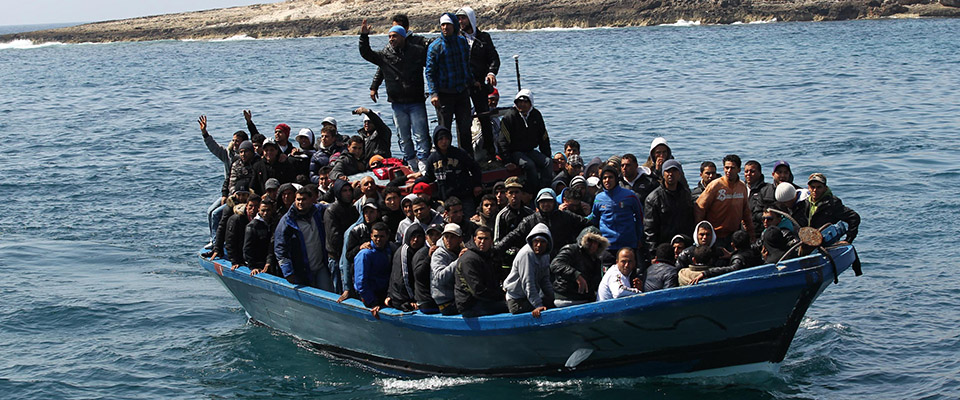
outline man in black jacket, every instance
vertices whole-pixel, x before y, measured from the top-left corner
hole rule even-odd
[[[436,249],[441,238],[443,227],[440,223],[429,225],[426,230],[426,238],[427,244],[416,252],[413,259],[413,267],[415,283],[414,286],[414,293],[419,312],[420,311],[425,314],[436,314],[440,313],[439,307],[434,300],[431,293],[431,268],[430,264],[432,251]]]
[[[531,91],[525,88],[517,93],[514,99],[514,107],[507,112],[501,119],[501,130],[499,138],[499,147],[503,157],[510,162],[506,167],[511,170],[518,166],[523,170],[526,177],[525,186],[527,192],[532,193],[540,188],[549,187],[553,176],[551,153],[549,138],[542,116],[538,109],[534,108],[533,95]]]
[[[326,235],[325,245],[328,256],[328,265],[331,271],[339,271],[339,265],[344,243],[344,233],[361,217],[353,203],[353,188],[347,181],[339,179],[334,181],[332,191],[335,196],[335,200],[326,210],[323,217],[323,222]],[[335,279],[335,291],[342,291],[342,282]]]
[[[271,178],[275,178],[282,184],[296,181],[296,172],[292,163],[284,156],[280,152],[280,148],[274,141],[267,139],[262,146],[264,156],[252,166],[253,178],[251,185],[251,189],[258,195],[265,193],[265,182]]]
[[[602,236],[598,228],[591,226],[581,231],[577,242],[562,247],[555,258],[551,261],[550,268],[555,295],[555,306],[563,307],[586,303],[596,300],[597,293],[602,277],[600,254],[609,246],[609,241]]]
[[[674,265],[674,248],[668,243],[661,243],[656,247],[651,264],[646,270],[643,275],[643,279],[642,292],[648,292],[669,288],[678,287],[678,273],[679,269]]]
[[[360,32],[360,54],[366,60],[378,66],[387,87],[387,101],[391,103],[403,158],[414,171],[419,171],[419,162],[426,162],[430,148],[430,143],[424,93],[424,68],[426,57],[426,48],[422,41],[406,40],[407,33],[405,27],[398,25],[392,27],[388,33],[389,45],[377,53],[372,50],[369,43],[369,28],[364,19]],[[375,88],[371,88],[373,98],[375,102]]]
[[[340,153],[340,156],[334,164],[329,175],[330,179],[337,179],[348,180],[349,176],[362,172],[367,170],[367,163],[363,160],[364,150],[364,139],[360,136],[356,135],[350,137],[346,151]]]
[[[818,229],[827,223],[831,224],[843,221],[847,223],[846,241],[852,243],[857,235],[860,222],[860,215],[844,205],[841,200],[833,195],[831,190],[826,184],[826,177],[821,173],[813,173],[808,179],[809,197],[795,205],[794,217],[801,225]]]
[[[754,159],[746,162],[744,169],[744,181],[748,188],[748,204],[751,210],[756,237],[759,237],[764,229],[762,219],[764,210],[774,206],[776,202],[775,194],[776,190],[775,186],[764,181],[760,163]]]
[[[419,224],[411,224],[403,235],[405,242],[394,254],[386,302],[389,306],[405,311],[412,311],[418,308],[415,291],[417,283],[414,271],[414,259],[416,254],[425,244],[425,231]],[[429,281],[424,283],[429,287]]]
[[[246,265],[251,271],[251,275],[267,272],[273,275],[280,276],[273,251],[273,234],[276,227],[276,220],[274,210],[274,201],[268,197],[261,201],[257,215],[245,228],[243,247],[243,255]]]
[[[260,204],[260,198],[257,196],[250,196],[245,206],[245,212],[232,215],[228,220],[225,235],[224,247],[227,256],[232,264],[232,270],[245,264],[243,249],[245,229],[248,224],[257,214]]]
[[[416,181],[428,183],[436,182],[439,192],[438,196],[441,200],[445,200],[452,196],[460,198],[464,205],[464,209],[472,214],[475,207],[474,197],[482,193],[481,178],[481,172],[480,167],[474,159],[461,149],[452,146],[452,133],[445,126],[439,125],[434,130],[434,140],[437,151],[432,153],[428,159],[425,174]]]
[[[692,198],[690,191],[680,180],[682,173],[682,166],[678,161],[670,159],[663,163],[662,170],[661,184],[647,196],[644,207],[644,234],[647,247],[653,256],[659,244],[670,242],[674,236],[692,231],[694,224],[694,214]]]
[[[460,28],[460,33],[467,41],[470,47],[470,63],[474,81],[483,83],[470,88],[470,95],[475,113],[480,123],[483,147],[487,157],[491,159],[496,155],[492,130],[490,115],[486,114],[489,110],[488,96],[497,84],[496,76],[500,66],[500,58],[489,34],[480,30],[477,21],[476,15],[473,9],[465,6],[456,11]]]
[[[494,245],[499,254],[512,247],[522,247],[526,242],[527,236],[537,224],[543,223],[549,228],[552,239],[551,258],[555,256],[563,246],[576,242],[576,238],[583,229],[590,225],[590,221],[583,217],[567,211],[557,210],[556,196],[552,189],[544,188],[538,194],[536,199],[538,211],[524,218],[517,227]]]
[[[377,112],[371,110],[363,107],[358,107],[352,114],[363,115],[363,126],[357,130],[358,135],[364,138],[364,146],[363,161],[368,163],[373,156],[379,155],[385,158],[392,158],[391,143],[392,131],[384,123]]]
[[[465,249],[461,251],[455,270],[455,296],[457,308],[465,318],[503,313],[507,312],[504,292],[501,288],[500,269],[500,264],[492,250],[493,238],[493,232],[485,226],[479,226],[475,233],[474,240],[466,243]]]

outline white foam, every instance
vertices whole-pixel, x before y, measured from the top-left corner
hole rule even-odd
[[[832,330],[843,331],[847,329],[847,326],[839,323],[825,323],[818,320],[813,319],[809,318],[804,318],[799,327],[808,330]]]
[[[408,379],[388,378],[380,379],[378,383],[382,388],[385,394],[390,395],[399,395],[424,391],[429,390],[437,390],[452,387],[483,382],[485,378],[455,377],[438,377],[437,376],[419,379]]]
[[[657,26],[666,26],[683,27],[687,27],[698,26],[702,25],[701,21],[697,20],[698,21],[690,21],[682,19],[678,19],[675,23],[669,24],[661,24]]]
[[[30,49],[53,46],[64,45],[60,42],[46,42],[38,44],[34,44],[33,40],[25,39],[17,39],[10,42],[0,43],[0,50],[11,49]]]

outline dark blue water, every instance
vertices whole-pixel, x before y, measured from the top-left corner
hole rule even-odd
[[[493,33],[504,61],[500,91],[515,87],[511,54],[520,54],[524,80],[545,116],[555,150],[569,137],[582,141],[586,157],[646,152],[653,136],[665,135],[689,174],[703,159],[717,162],[727,152],[762,161],[767,176],[775,159],[789,159],[798,178],[815,171],[825,173],[835,194],[862,214],[863,221],[857,243],[866,276],[843,275],[810,309],[778,374],[706,379],[396,379],[324,357],[289,336],[248,323],[237,302],[197,266],[193,254],[206,240],[205,208],[218,196],[223,168],[205,149],[195,123],[198,114],[208,114],[211,132],[225,143],[233,131],[244,128],[241,110],[250,107],[261,127],[281,122],[317,130],[321,119],[332,114],[346,128],[362,123],[349,110],[371,105],[366,93],[373,68],[358,57],[355,37],[314,39],[209,42],[164,42],[0,48],[0,192],[5,195],[0,220],[0,294],[0,391],[4,398],[291,398],[300,396],[470,398],[485,396],[684,398],[960,398],[960,262],[954,245],[960,201],[960,54],[956,42],[960,20],[891,20],[842,22]],[[388,116],[390,107],[374,105]]]

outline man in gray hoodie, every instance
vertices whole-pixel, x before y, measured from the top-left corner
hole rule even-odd
[[[552,238],[547,224],[539,223],[530,232],[526,238],[527,244],[519,250],[513,262],[511,270],[503,284],[503,288],[506,294],[506,301],[509,311],[513,314],[531,312],[534,317],[539,318],[541,312],[554,306],[554,292],[550,276],[550,253],[552,246]]]
[[[454,223],[449,223],[444,226],[442,237],[431,257],[431,295],[443,315],[454,315],[459,314],[455,301],[455,271],[457,260],[462,253],[462,232],[460,226]]]

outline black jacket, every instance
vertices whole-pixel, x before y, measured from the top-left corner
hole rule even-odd
[[[438,151],[432,152],[427,160],[426,173],[416,181],[430,183],[437,182],[438,192],[437,198],[445,200],[451,196],[455,196],[462,199],[473,195],[473,188],[481,185],[481,170],[479,165],[472,157],[462,150],[451,145],[443,155]]]
[[[355,155],[347,151],[343,151],[333,165],[329,174],[329,178],[336,180],[342,177],[347,177],[367,170],[366,164],[362,163]]]
[[[583,217],[568,211],[554,210],[548,214],[538,211],[524,218],[516,228],[508,233],[502,240],[496,242],[495,247],[499,253],[513,247],[521,247],[526,244],[526,237],[538,223],[544,223],[549,228],[552,239],[551,258],[557,255],[559,249],[568,244],[575,243],[580,232],[586,227],[590,225],[590,221]]]
[[[762,218],[764,209],[775,206],[776,201],[775,194],[776,190],[775,186],[762,180],[762,176],[760,181],[750,186],[749,190],[748,203],[752,215],[756,236],[759,237],[764,228]]]
[[[480,252],[472,240],[465,243],[468,251],[458,258],[455,270],[455,297],[457,308],[461,313],[470,309],[479,302],[505,302],[505,294],[501,287],[500,274],[500,263],[492,250],[484,252]]]
[[[633,191],[642,202],[646,200],[649,195],[657,188],[660,186],[660,179],[654,174],[642,174],[631,184],[621,177],[620,186]]]
[[[581,233],[580,242],[563,246],[550,264],[550,269],[552,281],[556,298],[563,300],[595,300],[597,296],[596,292],[602,279],[601,261],[599,255],[595,256],[590,255],[583,246],[589,238]],[[578,292],[577,278],[581,276],[586,280],[589,290],[582,294]],[[599,230],[595,234],[599,236]]]
[[[261,195],[265,193],[265,184],[268,179],[272,178],[276,178],[280,184],[286,183],[295,182],[297,174],[296,168],[292,162],[288,159],[283,162],[277,160],[273,163],[268,163],[266,158],[262,158],[252,165],[253,176],[253,180],[250,187],[256,194]]]
[[[684,185],[678,184],[677,189],[672,191],[662,186],[657,187],[646,197],[643,212],[644,235],[648,250],[653,254],[660,243],[669,243],[675,235],[691,232],[694,228],[694,212],[693,203],[689,189]]]
[[[359,48],[361,56],[366,60],[378,66],[386,82],[387,100],[393,103],[423,103],[425,99],[424,90],[424,69],[426,57],[426,48],[421,41],[411,40],[406,40],[403,47],[399,51],[388,45],[377,53],[372,50],[369,43],[369,36],[361,33],[359,41]],[[376,86],[370,89],[379,88],[379,81]]]
[[[391,300],[390,306],[399,309],[406,311],[413,311],[412,303],[416,302],[415,292],[416,278],[414,271],[414,259],[418,249],[409,248],[410,240],[416,231],[424,235],[424,229],[418,224],[413,224],[406,231],[404,237],[406,242],[394,253],[388,290],[388,296]],[[407,247],[406,255],[406,260],[404,260],[404,246]],[[407,281],[405,282],[403,276],[405,272],[407,275]],[[404,262],[406,265],[406,271],[403,270]],[[411,290],[406,289],[409,283]],[[410,293],[412,289],[415,293]]]
[[[438,306],[433,299],[430,286],[431,279],[430,252],[429,254],[430,246],[425,246],[417,251],[414,256],[413,263],[415,282],[414,289],[416,301],[420,310],[438,312]]]
[[[364,164],[368,161],[375,155],[380,155],[385,158],[392,158],[391,147],[391,142],[392,132],[378,115],[371,110],[366,112],[365,115],[370,118],[370,121],[375,131],[367,132],[361,128],[358,131],[358,135],[364,138]]]
[[[550,158],[551,152],[549,138],[542,115],[537,108],[532,108],[525,121],[517,108],[511,108],[501,119],[501,129],[498,143],[500,151],[508,155],[514,152],[527,152],[538,148],[541,153]]]
[[[247,266],[251,269],[260,269],[269,263],[272,267],[276,264],[275,257],[273,253],[273,233],[275,228],[261,219],[256,218],[246,225],[243,244],[243,256]],[[267,271],[273,274],[277,271]]]
[[[663,289],[677,287],[679,286],[678,279],[678,273],[679,269],[675,266],[667,263],[658,262],[651,265],[646,269],[643,280],[643,292],[648,292]]]
[[[475,82],[485,82],[485,78],[488,73],[498,74],[500,66],[500,57],[493,43],[492,39],[488,33],[475,28],[476,32],[474,41],[470,49],[470,63],[473,73]]]
[[[326,240],[325,244],[328,255],[335,260],[339,260],[342,252],[344,241],[344,234],[349,227],[359,219],[360,215],[355,206],[341,197],[342,188],[351,185],[346,181],[338,179],[332,184],[331,192],[336,196],[336,201],[327,207],[323,217]]]
[[[243,248],[245,228],[249,222],[246,213],[242,214],[235,214],[230,217],[227,223],[225,234],[224,246],[226,251],[229,256],[229,261],[234,265],[244,265],[245,260],[243,253]]]
[[[848,229],[846,234],[846,238],[848,242],[852,243],[858,233],[858,229],[860,222],[860,217],[858,213],[843,205],[840,199],[828,193],[818,206],[814,214],[810,217],[810,207],[809,198],[796,204],[793,217],[803,226],[809,226],[818,229],[828,223],[832,224],[841,221],[848,223]]]

